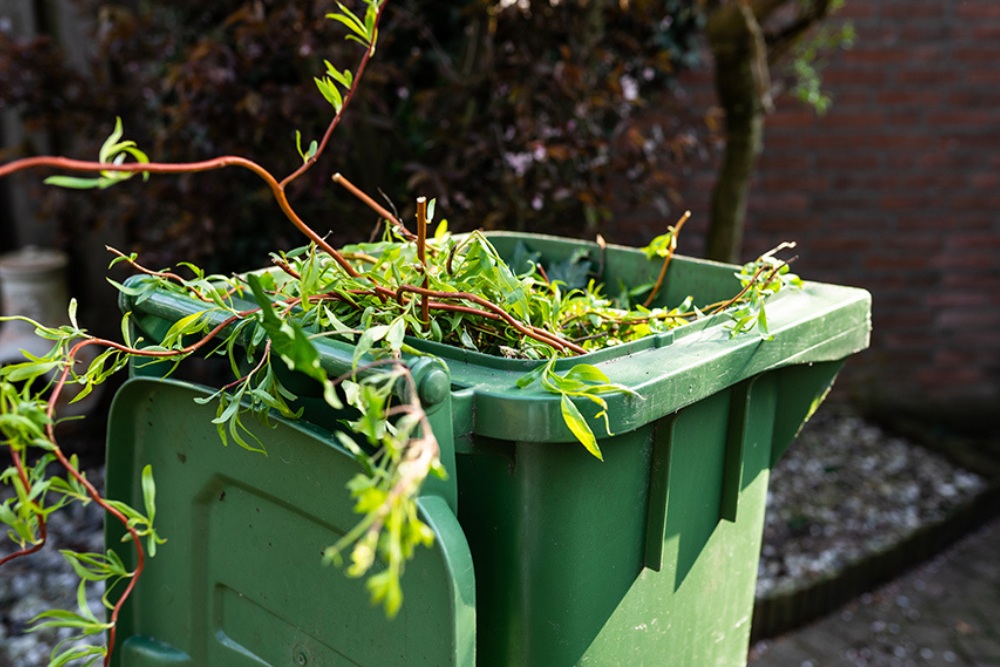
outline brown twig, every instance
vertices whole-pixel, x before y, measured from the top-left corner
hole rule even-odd
[[[668,231],[671,235],[669,246],[666,254],[657,280],[651,292],[642,305],[648,308],[660,290],[664,281],[668,267],[672,258],[677,245],[677,238],[685,222],[691,217],[691,211],[685,211],[674,227],[668,227]]]
[[[109,252],[124,260],[133,268],[143,274],[164,280],[172,281],[185,288],[196,298],[201,301],[208,303],[214,303],[214,299],[206,296],[194,286],[187,285],[185,280],[179,275],[170,271],[157,271],[149,269],[138,263],[132,256],[128,256],[115,248],[105,245],[105,249]],[[226,297],[231,296],[238,291],[238,288],[234,288],[226,292]]]
[[[79,484],[85,488],[89,497],[107,514],[119,521],[131,537],[136,553],[136,565],[129,577],[129,582],[112,609],[109,617],[108,644],[104,662],[105,667],[109,665],[116,639],[117,621],[123,605],[131,594],[145,567],[145,551],[142,546],[138,532],[130,523],[123,513],[111,505],[83,474],[79,472],[58,445],[54,431],[54,419],[55,407],[68,378],[79,352],[90,345],[104,344],[110,341],[93,338],[77,342],[67,354],[68,361],[53,389],[48,401],[47,413],[50,421],[46,428],[46,434],[49,442],[52,446],[52,452],[63,467]],[[133,351],[141,354],[141,349]]]
[[[349,276],[358,277],[358,273],[342,255],[300,218],[289,202],[284,186],[266,169],[252,160],[236,156],[225,156],[197,162],[179,163],[138,163],[132,162],[116,164],[49,156],[39,156],[16,160],[0,167],[0,178],[21,170],[36,168],[50,168],[61,170],[83,172],[95,172],[109,171],[134,173],[145,172],[157,174],[179,174],[198,173],[232,167],[239,167],[249,170],[261,178],[270,189],[277,204],[288,220],[302,233],[319,247],[332,256]]]
[[[429,278],[427,270],[426,253],[427,219],[427,201],[425,197],[418,197],[417,202],[417,251],[418,259],[421,265],[423,274],[423,287],[426,291],[429,287]],[[429,297],[426,293],[421,295],[421,320],[425,326],[429,326],[430,322],[428,302]]]
[[[758,283],[758,279],[765,271],[767,267],[762,265],[758,267],[745,286],[733,297],[718,304],[710,314],[716,314],[725,310],[740,301],[743,297],[754,285]],[[769,271],[765,280],[765,284],[771,281],[780,269],[787,265],[787,262],[780,262]]]
[[[407,229],[401,220],[352,183],[344,176],[338,172],[333,175],[332,180],[336,183],[344,188],[351,194],[374,211],[381,217],[385,219],[398,229],[401,234],[408,240],[416,240],[416,235]]]
[[[524,325],[499,306],[484,298],[474,294],[465,292],[450,292],[431,290],[409,285],[401,285],[395,292],[398,296],[406,292],[410,292],[421,295],[425,294],[430,297],[437,299],[457,299],[470,301],[497,315],[520,333],[545,343],[559,350],[569,349],[579,354],[586,352],[583,348],[550,332],[528,325]]]
[[[317,151],[299,167],[281,181],[278,185],[282,190],[289,184],[311,168],[324,152],[329,142],[333,132],[339,124],[344,112],[353,98],[367,66],[375,51],[375,42],[377,38],[378,30],[387,2],[381,2],[378,7],[374,19],[372,32],[373,38],[372,43],[365,50],[354,73],[351,85],[343,97],[341,108],[333,117],[318,145]]]

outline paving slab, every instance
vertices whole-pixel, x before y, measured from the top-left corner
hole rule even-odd
[[[971,535],[963,539],[939,556],[888,584],[851,602],[821,620],[795,632],[758,643],[751,648],[748,664],[757,667],[1000,667],[1000,519],[994,519]]]

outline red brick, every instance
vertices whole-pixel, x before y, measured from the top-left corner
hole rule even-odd
[[[972,196],[956,196],[951,199],[951,208],[963,211],[978,211],[987,210],[1000,211],[1000,193],[994,192],[986,193],[978,193]]]
[[[799,172],[807,170],[812,166],[810,157],[800,152],[792,153],[787,153],[775,156],[773,155],[767,155],[765,150],[765,156],[763,156],[769,169],[777,171],[786,171],[784,170]]]
[[[825,121],[824,125],[832,129],[839,128],[879,128],[884,127],[887,123],[887,118],[885,114],[880,111],[874,110],[868,112],[858,113],[843,113],[831,114]]]
[[[961,82],[977,86],[984,85],[991,85],[1000,84],[1000,68],[992,68],[977,70],[970,72],[963,72],[961,76]]]
[[[957,48],[952,51],[952,58],[963,68],[967,67],[983,69],[993,69],[997,60],[1000,59],[1000,48],[995,44],[984,43],[968,48]]]
[[[873,92],[869,90],[839,90],[835,92],[827,90],[827,94],[830,95],[832,102],[831,109],[831,113],[838,113],[847,110],[871,108],[873,96]]]
[[[970,38],[976,41],[988,42],[991,40],[1000,40],[1000,23],[990,22],[991,23],[977,24],[973,25],[969,33]]]
[[[996,110],[1000,105],[1000,90],[985,88],[975,88],[951,92],[947,95],[945,103],[950,107],[966,108],[971,107],[986,107],[994,111],[994,118],[997,117]]]
[[[928,68],[910,69],[901,69],[896,70],[893,74],[893,82],[907,85],[930,86],[945,86],[953,83],[958,75],[954,71],[947,69],[932,69]]]
[[[1000,5],[993,0],[964,0],[961,2],[957,3],[957,14],[959,18],[978,20],[985,19],[995,19],[1000,18]]]
[[[801,148],[806,151],[815,151],[819,152],[835,150],[840,152],[845,151],[849,151],[852,147],[846,146],[843,137],[826,132],[818,133],[803,134],[799,136]],[[766,149],[763,158],[767,158]]]
[[[816,168],[824,170],[845,168],[850,169],[876,170],[880,168],[882,163],[880,156],[871,154],[870,150],[865,152],[853,154],[832,152],[820,154],[816,156],[815,163]],[[840,141],[844,143],[844,138]]]
[[[1000,233],[984,234],[977,234],[964,232],[960,234],[950,235],[945,242],[945,246],[950,249],[954,249],[964,251],[969,249],[994,250],[1000,253]]]
[[[817,116],[814,110],[808,109],[804,109],[801,105],[797,104],[795,106],[789,105],[785,105],[768,115],[766,123],[787,127],[801,128],[814,126],[817,121]]]
[[[838,59],[838,66],[859,66],[870,65],[884,67],[912,61],[912,55],[910,51],[897,48],[866,48],[862,46],[853,48],[842,55]]]
[[[878,91],[876,98],[879,104],[884,105],[900,105],[905,106],[914,105],[924,107],[929,107],[939,104],[941,100],[941,96],[940,91],[934,90],[910,89],[895,89],[891,88]]]
[[[1000,133],[1000,128],[998,124],[1000,118],[995,110],[961,109],[949,109],[944,111],[934,112],[927,118],[930,125],[938,128],[952,126],[990,126],[990,130]]]
[[[938,18],[943,20],[947,14],[947,8],[946,3],[936,2],[924,2],[912,1],[899,3],[887,2],[880,3],[880,17],[885,18],[894,18],[914,20],[918,18]]]
[[[946,389],[950,386],[974,385],[982,380],[981,374],[973,367],[958,367],[951,366],[943,368],[934,368],[917,370],[916,379],[928,389],[932,391],[936,389],[939,392],[947,393]]]
[[[853,52],[831,55],[823,86],[835,101],[828,115],[812,119],[790,103],[768,119],[765,149],[753,182],[752,219],[747,232],[747,251],[756,251],[777,238],[793,237],[801,241],[799,272],[810,278],[867,286],[875,296],[873,347],[856,372],[849,368],[844,376],[866,383],[859,395],[906,395],[942,400],[973,391],[998,392],[997,373],[984,370],[1000,367],[1000,322],[1000,294],[1000,66],[1000,0],[932,1],[877,0],[870,3],[848,3],[842,16],[854,15],[859,40]],[[789,204],[802,210],[782,210],[779,196],[793,191],[801,200]]]
[[[966,292],[953,291],[949,292],[939,293],[928,295],[926,298],[927,305],[937,308],[963,308],[986,307],[990,305],[991,300],[988,295],[981,293],[972,293]]]
[[[899,26],[897,46],[904,45],[946,41],[952,33],[953,29],[949,22],[941,21],[908,21]]]
[[[855,20],[874,18],[877,11],[876,3],[853,2],[845,3],[843,9],[836,15],[841,18]]]
[[[1000,312],[990,309],[975,308],[977,309],[952,310],[941,313],[937,319],[937,324],[943,327],[951,329],[957,328],[970,329],[983,328],[995,329],[1000,323]]]
[[[976,188],[983,189],[1000,189],[1000,173],[993,171],[989,172],[981,173],[976,173],[972,175],[969,184]]]
[[[909,189],[953,192],[964,187],[969,183],[967,175],[960,173],[930,173],[920,171],[901,177],[899,181],[901,187]]]
[[[934,334],[925,330],[913,332],[900,332],[894,330],[884,336],[885,344],[896,352],[901,348],[917,348],[925,355],[927,350],[933,348],[937,342],[937,340]]]
[[[761,189],[767,191],[788,191],[805,192],[822,191],[830,187],[830,181],[826,176],[807,173],[796,175],[767,173],[763,175],[758,184]]]
[[[933,208],[937,202],[936,198],[932,195],[924,193],[917,193],[911,192],[904,194],[895,194],[884,196],[880,199],[880,207],[884,209],[898,210],[919,209]]]
[[[899,314],[893,314],[888,309],[890,305],[883,302],[876,302],[877,306],[873,310],[873,321],[880,326],[886,327],[891,325],[893,329],[903,330],[908,329],[915,330],[917,329],[925,331],[932,325],[933,321],[932,317],[927,313],[917,313],[911,312]]]
[[[849,69],[831,68],[823,73],[823,80],[825,85],[833,89],[843,86],[860,86],[864,87],[885,85],[886,75],[884,70],[863,70],[856,68]]]

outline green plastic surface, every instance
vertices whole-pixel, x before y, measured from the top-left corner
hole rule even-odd
[[[377,635],[382,642],[409,647],[401,659],[361,661],[373,665],[447,664],[508,665],[737,665],[746,656],[769,469],[828,390],[844,359],[868,345],[871,297],[865,291],[808,282],[805,289],[782,293],[767,306],[773,341],[749,333],[731,339],[722,315],[655,337],[582,357],[639,395],[607,395],[613,436],[598,434],[605,461],[600,463],[575,442],[561,417],[558,398],[537,388],[517,389],[516,380],[536,364],[414,342],[444,360],[413,359],[421,378],[445,372],[452,390],[442,393],[440,376],[420,384],[422,396],[433,404],[439,440],[448,431],[443,459],[451,474],[449,482],[429,488],[427,502],[449,517],[437,527],[443,552],[426,580],[406,570],[404,613],[437,617],[455,613],[453,635],[462,635],[470,611],[455,602],[469,572],[454,565],[466,542],[454,538],[454,506],[475,567],[475,655],[442,647],[439,659],[425,658],[432,639],[396,620]],[[610,285],[652,283],[660,267],[636,250],[610,246],[603,255],[595,244],[533,235],[490,234],[501,253],[511,256],[518,241],[556,261],[585,247]],[[701,304],[726,298],[740,289],[731,266],[675,257],[661,301],[675,304],[691,293]],[[180,545],[176,553],[157,555],[187,576],[204,553],[230,552],[251,539],[249,533],[173,532],[161,529]],[[155,339],[178,318],[201,308],[197,303],[163,293],[138,305],[124,304],[145,334]],[[359,594],[329,608],[313,597],[288,594],[276,599],[269,613],[281,618],[284,606],[327,614],[328,625],[363,617],[377,625],[377,614]],[[218,458],[198,463],[201,476],[226,476],[233,461],[255,455],[223,448],[206,436],[198,450],[214,448]],[[322,472],[317,461],[311,473],[324,479],[322,505],[347,515],[350,504],[340,476]],[[134,499],[142,460],[109,468],[109,491]],[[351,346],[324,338],[318,342],[325,368],[336,373],[351,367]],[[241,548],[246,586],[278,566],[262,557],[265,550]],[[302,488],[277,483],[268,492],[291,516],[308,501]],[[283,533],[286,543],[329,542],[330,534],[306,522]],[[178,608],[204,609],[207,597],[188,588],[176,593]],[[115,420],[142,423],[143,398],[122,405]],[[129,620],[137,627],[160,613],[156,603],[142,605],[142,596]],[[145,437],[166,450],[153,464],[170,466],[172,437],[157,434]],[[248,627],[267,627],[269,616],[241,611]],[[192,422],[194,407],[170,399],[171,408]],[[316,424],[332,423],[319,406],[306,414]],[[319,552],[307,546],[299,562],[304,569]],[[158,641],[176,648],[175,638],[149,632]],[[313,564],[328,580],[341,576]],[[143,596],[160,583],[143,581]],[[275,455],[254,465],[274,466]],[[562,360],[557,367],[567,370],[575,360]],[[271,434],[268,441],[284,441],[285,434]],[[116,491],[129,474],[129,490]],[[235,523],[250,517],[244,508]]]
[[[107,493],[142,508],[140,470],[151,463],[157,485],[157,528],[168,540],[151,560],[120,620],[119,635],[123,642],[117,664],[132,666],[181,665],[203,666],[252,665],[469,665],[474,661],[475,592],[469,548],[450,506],[441,496],[429,495],[419,500],[423,518],[436,532],[434,549],[422,549],[406,569],[405,605],[393,621],[369,603],[363,580],[348,579],[341,570],[322,564],[322,552],[357,522],[343,485],[359,470],[352,457],[337,447],[327,432],[275,419],[274,429],[258,428],[256,433],[267,444],[267,456],[221,445],[214,424],[215,406],[195,404],[194,399],[206,395],[205,390],[179,382],[141,378],[126,382],[114,400],[109,433]],[[133,551],[120,545],[116,524],[108,523],[108,541],[129,563]]]

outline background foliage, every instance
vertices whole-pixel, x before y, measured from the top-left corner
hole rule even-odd
[[[382,191],[403,213],[418,193],[436,197],[455,229],[502,227],[577,234],[597,231],[608,221],[611,198],[671,208],[672,171],[697,144],[690,126],[670,114],[657,114],[655,122],[642,119],[644,104],[668,98],[676,73],[693,62],[700,18],[690,3],[676,0],[565,2],[554,7],[546,0],[496,4],[495,0],[404,0],[386,17],[379,55],[324,164],[297,183],[295,205],[309,224],[343,242],[367,236],[375,219],[328,182],[332,172],[341,171],[369,192]],[[54,136],[56,150],[89,157],[118,115],[154,161],[198,160],[230,153],[244,154],[282,175],[300,164],[293,132],[300,130],[305,145],[323,129],[330,109],[310,80],[323,71],[323,58],[343,63],[347,46],[323,15],[335,7],[333,1],[240,0],[109,3],[77,0],[79,15],[92,22],[94,55],[89,62],[72,62],[52,39],[0,35],[0,107],[19,111],[32,128]],[[267,250],[292,244],[268,195],[250,176],[223,172],[126,184],[90,198],[47,191],[40,215],[58,218],[67,236],[78,226],[123,225],[125,238],[152,265],[171,263],[181,256],[226,271],[261,263]]]

